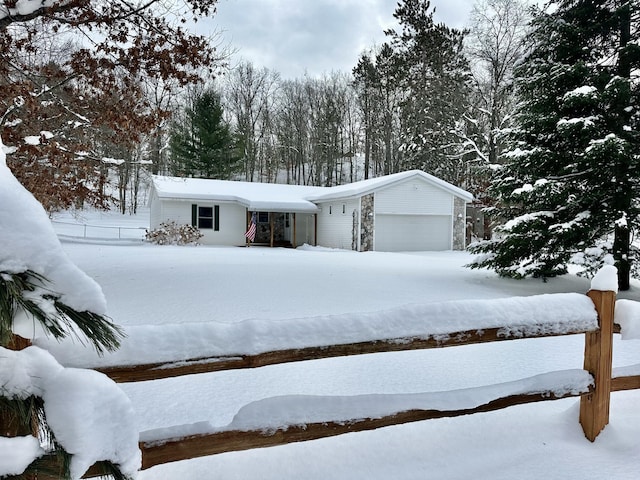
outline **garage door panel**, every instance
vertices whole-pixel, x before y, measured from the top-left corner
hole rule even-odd
[[[428,251],[449,250],[451,246],[451,215],[405,215],[377,214],[375,222],[375,251]]]

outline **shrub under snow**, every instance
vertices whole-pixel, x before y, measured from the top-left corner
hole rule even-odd
[[[146,240],[159,245],[188,245],[190,244],[197,245],[199,240],[203,235],[196,226],[188,225],[179,225],[173,221],[161,223],[159,228],[146,232],[145,236]]]

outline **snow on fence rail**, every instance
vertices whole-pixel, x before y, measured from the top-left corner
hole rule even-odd
[[[320,317],[272,322],[251,321],[214,326],[182,324],[178,328],[194,330],[181,337],[202,342],[195,350],[209,353],[197,358],[180,358],[179,348],[168,349],[161,361],[134,365],[136,351],[144,362],[165,349],[157,347],[162,337],[175,346],[177,337],[164,327],[131,328],[120,352],[102,359],[78,356],[79,349],[53,343],[46,346],[63,364],[73,361],[98,369],[118,382],[138,381],[238,368],[252,368],[272,364],[368,353],[443,347],[527,338],[585,334],[584,369],[554,372],[506,383],[447,392],[414,394],[368,395],[344,397],[293,396],[272,398],[251,403],[240,410],[229,425],[220,428],[206,422],[141,432],[142,469],[165,463],[221,453],[304,441],[422,420],[486,412],[526,403],[580,396],[580,422],[587,438],[592,442],[608,422],[610,393],[614,391],[640,388],[640,365],[618,369],[612,374],[612,336],[620,327],[614,325],[615,292],[592,290],[586,294],[559,294],[497,300],[436,303],[371,314]],[[183,351],[193,351],[193,344]]]
[[[378,339],[347,347],[346,354],[369,353],[373,351],[392,351],[407,348],[432,348],[490,341],[586,333],[584,370],[554,372],[510,383],[449,392],[403,395],[340,397],[286,397],[267,399],[244,406],[228,426],[217,428],[205,422],[150,431],[141,433],[141,447],[143,454],[143,469],[164,463],[226,452],[285,444],[434,418],[450,417],[496,410],[520,404],[577,396],[581,396],[580,421],[587,438],[592,442],[608,422],[610,393],[613,385],[611,378],[612,346],[615,293],[591,290],[586,303],[571,295],[530,297],[523,302],[538,316],[538,321],[524,322],[515,311],[510,322],[487,330],[472,332],[467,329],[436,335],[426,334],[423,339]],[[559,310],[568,317],[565,325],[557,321],[553,310],[547,310],[549,303],[561,298],[565,303]],[[253,358],[257,367],[281,356],[283,352],[265,352]],[[640,388],[640,376],[625,378],[625,387]],[[307,348],[298,359],[291,349],[287,354],[288,361],[309,359]],[[459,302],[452,302],[454,312],[462,306]],[[500,317],[500,304],[497,300],[495,314]],[[331,346],[325,346],[332,357],[335,352]],[[313,352],[320,358],[322,348]],[[528,302],[538,302],[538,308]],[[266,361],[255,361],[257,357]]]

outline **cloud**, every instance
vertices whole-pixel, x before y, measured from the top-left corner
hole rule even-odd
[[[221,31],[224,41],[237,51],[233,59],[242,58],[251,61],[256,67],[265,67],[280,73],[283,78],[299,78],[307,72],[310,76],[318,76],[335,71],[349,72],[356,65],[358,57],[363,50],[385,41],[384,29],[394,24],[393,14],[398,0],[219,0],[217,13],[214,18],[198,23],[199,33],[208,33],[215,30]],[[431,2],[437,9],[436,21],[442,21],[448,16],[461,19],[459,23],[446,21],[450,26],[463,26],[471,6],[471,0],[440,0]]]

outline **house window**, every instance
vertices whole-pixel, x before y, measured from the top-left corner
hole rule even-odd
[[[345,214],[346,212],[346,204],[343,204],[342,207],[342,214]]]
[[[197,224],[198,228],[205,229],[213,229],[213,207],[204,207],[198,206],[198,213]]]
[[[219,231],[220,227],[219,223],[220,209],[218,205],[212,207],[204,206],[199,206],[194,204],[192,207],[192,225],[196,226],[201,229],[212,229],[215,231]]]
[[[269,223],[269,212],[258,212],[258,223]]]
[[[333,214],[332,213],[332,207],[330,204],[329,209],[329,215]]]

